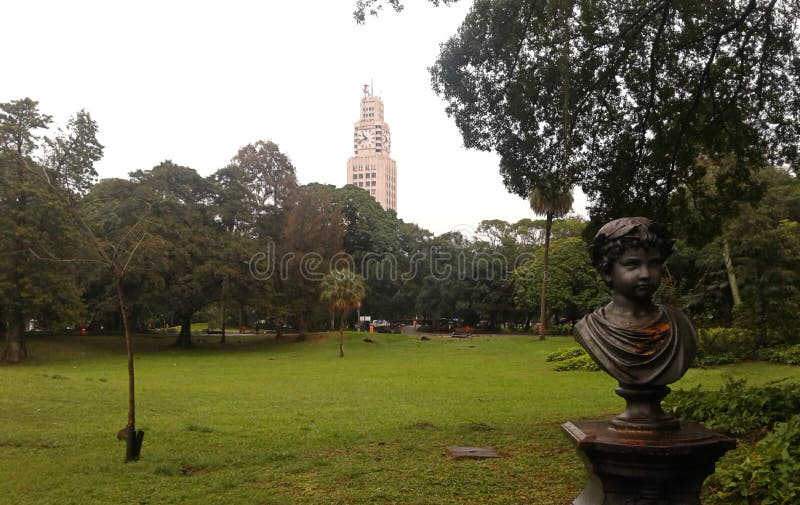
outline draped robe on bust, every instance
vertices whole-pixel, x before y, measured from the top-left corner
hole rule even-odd
[[[696,334],[693,325],[682,311],[666,305],[658,305],[659,315],[651,322],[641,327],[622,328],[614,325],[605,317],[605,307],[599,308],[579,321],[575,326],[575,338],[600,367],[622,384],[638,386],[657,386],[670,384],[681,378],[689,367],[696,353]]]

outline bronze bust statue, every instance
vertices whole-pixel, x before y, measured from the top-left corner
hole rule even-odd
[[[593,261],[602,278],[614,290],[611,302],[584,317],[575,327],[575,338],[604,370],[620,382],[615,392],[626,400],[626,410],[610,421],[587,421],[567,422],[562,426],[575,443],[578,453],[586,464],[587,484],[572,505],[700,505],[701,486],[705,478],[713,472],[716,461],[736,444],[734,440],[690,422],[681,423],[663,411],[661,401],[669,392],[668,386],[683,376],[693,360],[697,347],[695,330],[685,313],[673,307],[654,303],[653,297],[661,281],[664,262],[671,253],[673,242],[664,226],[642,217],[627,217],[608,222],[599,230],[592,244]]]
[[[614,220],[606,224],[599,230],[592,243],[592,260],[602,278],[613,290],[612,301],[580,320],[575,326],[575,338],[602,369],[619,381],[618,394],[629,400],[628,410],[616,419],[624,424],[629,421],[647,425],[675,422],[660,410],[660,399],[670,391],[665,386],[680,379],[689,367],[696,353],[696,333],[692,324],[684,313],[677,308],[653,303],[653,296],[661,281],[664,260],[672,253],[673,241],[663,225],[642,217],[628,217]],[[632,396],[640,397],[646,392],[650,400],[637,407],[631,404]]]

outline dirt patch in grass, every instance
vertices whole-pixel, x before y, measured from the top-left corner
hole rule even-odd
[[[421,421],[412,424],[408,426],[409,429],[426,430],[438,430],[438,427],[432,423],[425,421]]]

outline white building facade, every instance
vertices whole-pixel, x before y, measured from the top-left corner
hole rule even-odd
[[[354,127],[354,156],[349,158],[347,164],[347,183],[367,190],[384,209],[391,209],[397,212],[397,173],[396,162],[390,157],[391,143],[391,136],[389,126],[384,120],[384,106],[380,96],[374,96],[367,85],[364,85],[364,95],[361,99],[360,116]]]

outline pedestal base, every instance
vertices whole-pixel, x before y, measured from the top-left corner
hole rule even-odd
[[[683,423],[680,429],[660,431],[620,430],[608,421],[598,422],[569,422],[561,425],[576,444],[578,452],[586,466],[588,482],[582,493],[573,501],[573,505],[700,505],[700,489],[705,478],[714,473],[716,461],[726,452],[734,448],[736,444],[734,439],[709,430],[695,423]]]
[[[661,405],[661,401],[671,390],[665,386],[638,386],[620,383],[615,392],[626,400],[626,410],[610,422],[618,430],[639,430],[643,431],[656,430],[680,430],[680,423],[670,415],[664,412]]]

